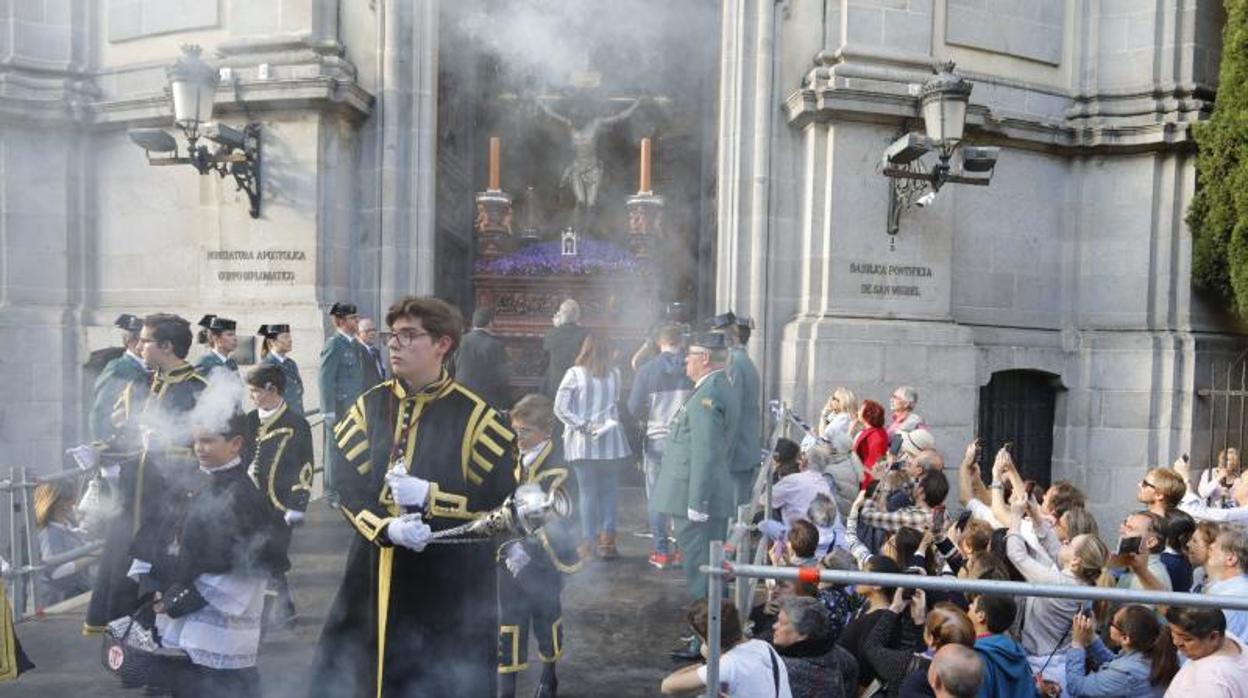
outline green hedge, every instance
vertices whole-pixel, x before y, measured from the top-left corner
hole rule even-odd
[[[1197,169],[1197,189],[1186,219],[1193,236],[1192,274],[1195,285],[1222,298],[1239,317],[1248,318],[1248,0],[1225,0],[1227,21],[1224,29],[1218,92],[1213,117],[1195,128],[1195,139],[1198,146]]]

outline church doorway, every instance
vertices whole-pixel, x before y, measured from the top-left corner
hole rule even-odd
[[[1030,370],[1008,370],[994,373],[988,384],[980,388],[978,423],[978,435],[983,444],[980,463],[982,476],[990,478],[993,459],[997,450],[1008,443],[1023,480],[1033,480],[1044,486],[1050,485],[1055,414],[1057,392],[1061,388],[1059,376],[1045,372]]]

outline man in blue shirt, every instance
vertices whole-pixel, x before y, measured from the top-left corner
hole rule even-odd
[[[1210,547],[1208,559],[1205,566],[1207,577],[1206,593],[1215,595],[1248,597],[1248,529],[1238,526],[1226,526],[1218,535]],[[1242,639],[1248,636],[1248,611],[1238,610],[1224,610],[1227,631]]]
[[[974,648],[984,662],[984,676],[979,691],[979,698],[1034,698],[1036,692],[1026,653],[1021,646],[1007,634],[1017,614],[1017,604],[1011,596],[982,595],[975,598],[972,604],[970,614],[977,636]]]

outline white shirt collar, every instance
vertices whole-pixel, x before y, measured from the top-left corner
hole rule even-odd
[[[204,468],[201,464],[200,469],[203,473],[212,474],[224,472],[241,464],[241,457],[235,457],[233,460],[217,468],[211,469]]]
[[[150,370],[147,366],[143,359],[132,351],[126,350],[124,354],[134,361],[141,367],[146,371]]]
[[[262,420],[267,419],[273,415],[280,411],[284,403],[277,405],[277,407],[270,410],[267,410],[263,408],[257,407],[258,415]]]
[[[275,351],[270,354],[275,357],[275,358],[279,363],[284,362],[288,359],[285,356],[278,352]]]
[[[715,369],[708,373],[698,380],[695,385],[695,389],[700,386],[708,379],[712,376],[723,371],[722,367],[721,369]]]
[[[228,357],[217,350],[213,348],[212,353],[218,357],[224,362],[228,361]]]

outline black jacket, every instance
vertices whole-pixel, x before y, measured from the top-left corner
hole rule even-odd
[[[782,648],[776,648],[783,660],[787,671],[793,698],[853,698],[857,695],[858,679],[858,667],[853,655],[830,638],[826,640],[804,640]]]
[[[511,405],[510,385],[511,379],[505,341],[484,329],[476,328],[464,335],[457,350],[454,364],[456,381],[476,394],[497,410],[508,410]]]
[[[548,330],[542,342],[546,358],[546,374],[542,389],[544,394],[553,397],[568,368],[572,366],[578,355],[588,331],[576,324],[569,323]]]

